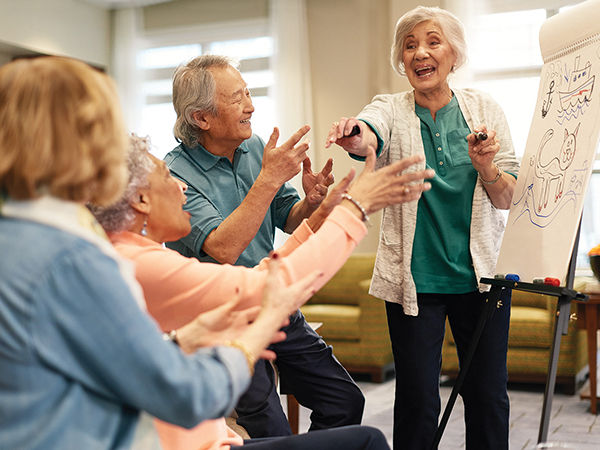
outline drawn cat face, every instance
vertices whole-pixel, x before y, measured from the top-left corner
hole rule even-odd
[[[571,163],[574,157],[576,149],[576,139],[580,124],[578,125],[573,133],[569,133],[565,127],[564,140],[561,148],[560,155],[560,159],[561,163]]]

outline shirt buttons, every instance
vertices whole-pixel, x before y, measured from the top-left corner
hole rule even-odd
[[[437,147],[438,152],[439,151],[442,151],[442,147]]]
[[[440,133],[435,133],[436,138],[437,137],[440,137]]]
[[[444,165],[444,162],[443,161],[439,161],[439,165],[442,166]]]

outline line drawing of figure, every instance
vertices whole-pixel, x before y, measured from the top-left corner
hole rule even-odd
[[[551,80],[548,90],[547,95],[547,99],[543,101],[542,107],[541,110],[541,114],[542,118],[545,118],[549,110],[552,103],[552,95],[554,92],[554,84],[555,84],[554,80]]]
[[[547,162],[543,163],[543,151],[549,140],[553,137],[554,131],[550,128],[544,135],[540,143],[536,157],[535,174],[542,182],[540,202],[537,206],[538,212],[547,207],[552,183],[556,184],[554,195],[555,204],[563,195],[565,177],[565,173],[572,163],[576,152],[576,140],[580,125],[579,123],[573,133],[569,133],[565,127],[563,141],[559,154],[553,157]]]
[[[580,56],[576,56],[574,63],[574,69],[569,73],[564,75],[564,81],[569,81],[565,90],[559,90],[558,94],[560,103],[559,115],[556,121],[561,125],[566,120],[579,117],[579,113],[583,114],[584,110],[591,103],[593,89],[595,81],[595,75],[591,75],[591,64],[588,60],[583,68],[579,68],[580,64]]]

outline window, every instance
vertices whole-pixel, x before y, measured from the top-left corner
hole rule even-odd
[[[515,11],[486,14],[478,18],[469,30],[469,59],[472,72],[473,86],[491,94],[502,107],[508,120],[517,156],[522,157],[537,97],[540,70],[543,63],[539,50],[538,31],[548,15],[544,9],[535,10]],[[489,58],[480,58],[479,55],[495,55]]]
[[[161,158],[178,144],[173,135],[173,127],[176,117],[172,104],[172,74],[178,65],[202,54],[218,54],[228,56],[240,62],[240,70],[250,90],[256,110],[252,122],[253,132],[264,139],[269,137],[274,119],[274,104],[271,92],[274,78],[271,63],[273,52],[273,38],[269,35],[266,21],[250,21],[244,24],[219,24],[219,33],[212,32],[214,26],[192,30],[172,32],[158,36],[148,36],[137,55],[137,67],[142,77],[141,89],[142,103],[137,130],[137,134],[150,136],[153,146],[153,152],[157,157]]]
[[[565,10],[582,1],[565,1],[543,2],[532,0],[525,0],[518,2],[501,2],[493,0],[487,0],[479,6],[482,11],[487,4],[487,12],[477,15],[467,26],[467,33],[469,42],[470,86],[490,93],[503,109],[509,124],[517,156],[521,158],[524,152],[537,98],[539,83],[539,74],[543,63],[539,48],[539,31],[542,24],[548,17]],[[597,159],[594,173],[591,178],[584,206],[577,260],[578,275],[591,275],[587,253],[591,248],[600,243],[600,160]],[[480,55],[494,55],[482,59]],[[553,7],[546,7],[549,3],[554,3]]]

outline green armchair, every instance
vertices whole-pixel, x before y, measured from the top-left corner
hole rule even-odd
[[[553,337],[557,298],[515,290],[512,294],[512,302],[508,346],[507,363],[509,382],[545,383],[546,379],[550,352]],[[575,322],[570,321],[567,335],[562,335],[558,364],[556,384],[562,386],[564,392],[573,394],[586,375],[587,367],[587,340],[584,331],[577,329]],[[453,378],[457,376],[459,368],[455,344],[448,326],[442,352],[442,373]],[[576,305],[572,302],[571,311],[576,313]]]
[[[350,373],[369,374],[373,382],[382,382],[387,372],[393,370],[393,358],[389,336],[384,302],[368,294],[375,258],[375,253],[353,254],[333,278],[320,290],[301,309],[308,322],[319,322],[323,324],[317,331],[332,346],[335,356]]]

